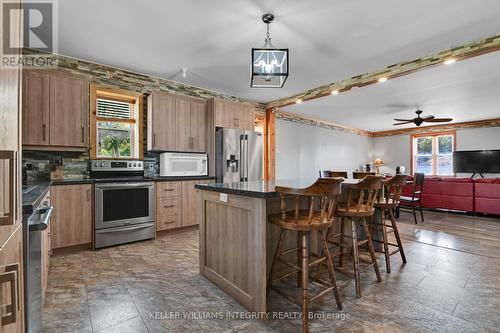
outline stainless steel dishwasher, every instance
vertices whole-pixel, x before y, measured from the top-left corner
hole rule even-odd
[[[42,317],[42,297],[41,274],[42,269],[41,264],[42,259],[41,244],[42,232],[48,228],[53,210],[48,196],[40,205],[33,214],[27,221],[24,226],[24,267],[25,279],[24,283],[25,289],[25,320],[26,332],[33,333],[37,333],[41,331]]]

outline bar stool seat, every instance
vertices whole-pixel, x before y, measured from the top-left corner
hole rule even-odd
[[[365,204],[361,204],[359,207],[359,211],[352,206],[348,208],[346,203],[339,203],[339,204],[335,213],[336,216],[341,217],[369,217],[373,215],[375,210],[373,206],[370,206]]]
[[[268,293],[272,290],[291,302],[302,307],[302,333],[309,332],[309,303],[315,301],[330,292],[334,294],[338,310],[342,310],[342,304],[337,285],[331,257],[326,236],[327,232],[334,224],[334,215],[341,184],[344,178],[319,178],[313,185],[303,189],[297,189],[276,186],[275,191],[279,193],[281,198],[281,213],[268,215],[269,222],[280,228],[279,240],[275,251],[268,279],[267,288]],[[302,295],[299,301],[273,284],[293,276],[297,276],[297,281],[302,290]],[[316,276],[310,276],[309,271],[310,267],[326,263],[328,270],[329,282]],[[319,235],[322,248],[321,255],[310,251],[309,236],[313,231]],[[298,232],[298,246],[290,249],[283,249],[286,232]],[[323,289],[313,296],[309,295],[309,282],[318,284]],[[292,270],[278,276],[274,275],[278,263]],[[285,257],[294,252],[298,254],[296,262],[287,261]],[[295,202],[295,210],[287,211],[287,204],[290,200]],[[301,209],[304,199],[308,200],[309,209]],[[310,257],[316,258],[310,261]]]

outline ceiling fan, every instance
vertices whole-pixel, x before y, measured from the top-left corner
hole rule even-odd
[[[449,122],[453,120],[452,118],[436,118],[432,115],[421,117],[421,114],[424,112],[421,110],[417,110],[416,112],[417,116],[416,118],[410,119],[394,119],[395,121],[399,121],[399,123],[392,124],[395,125],[401,125],[406,124],[413,123],[417,126],[420,126],[422,123],[427,122]]]

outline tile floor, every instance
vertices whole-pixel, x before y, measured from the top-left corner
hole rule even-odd
[[[240,305],[198,274],[198,231],[193,230],[164,236],[156,240],[115,247],[97,251],[89,251],[52,257],[51,262],[43,325],[44,332],[230,332],[300,332],[300,320],[291,318],[268,320],[230,318],[222,319],[209,319],[203,316],[208,314],[227,315],[245,311]],[[401,268],[399,256],[392,256],[392,274],[386,274],[382,256],[379,261],[383,282],[377,283],[373,271],[363,273],[363,297],[356,300],[353,281],[348,277],[337,273],[344,305],[341,318],[336,309],[333,295],[323,298],[311,306],[312,312],[324,311],[338,318],[310,320],[310,332],[331,332],[335,331],[368,332],[500,332],[500,259],[463,252],[418,242],[405,240],[404,244],[409,264]],[[281,311],[301,311],[271,291],[269,298],[270,309],[276,316]],[[183,318],[183,314],[199,316],[194,319]]]

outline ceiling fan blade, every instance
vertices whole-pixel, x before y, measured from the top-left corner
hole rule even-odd
[[[430,122],[449,122],[453,120],[452,118],[433,118],[435,119],[425,120],[423,121]]]
[[[393,124],[394,126],[399,125],[408,124],[413,123],[413,120],[410,120],[402,122],[398,123],[395,123]]]
[[[393,120],[398,121],[404,122],[408,121],[412,122],[414,120],[412,119],[397,119],[397,118]]]
[[[424,121],[432,121],[430,120],[435,119],[435,116],[431,115],[427,116],[420,118]]]

